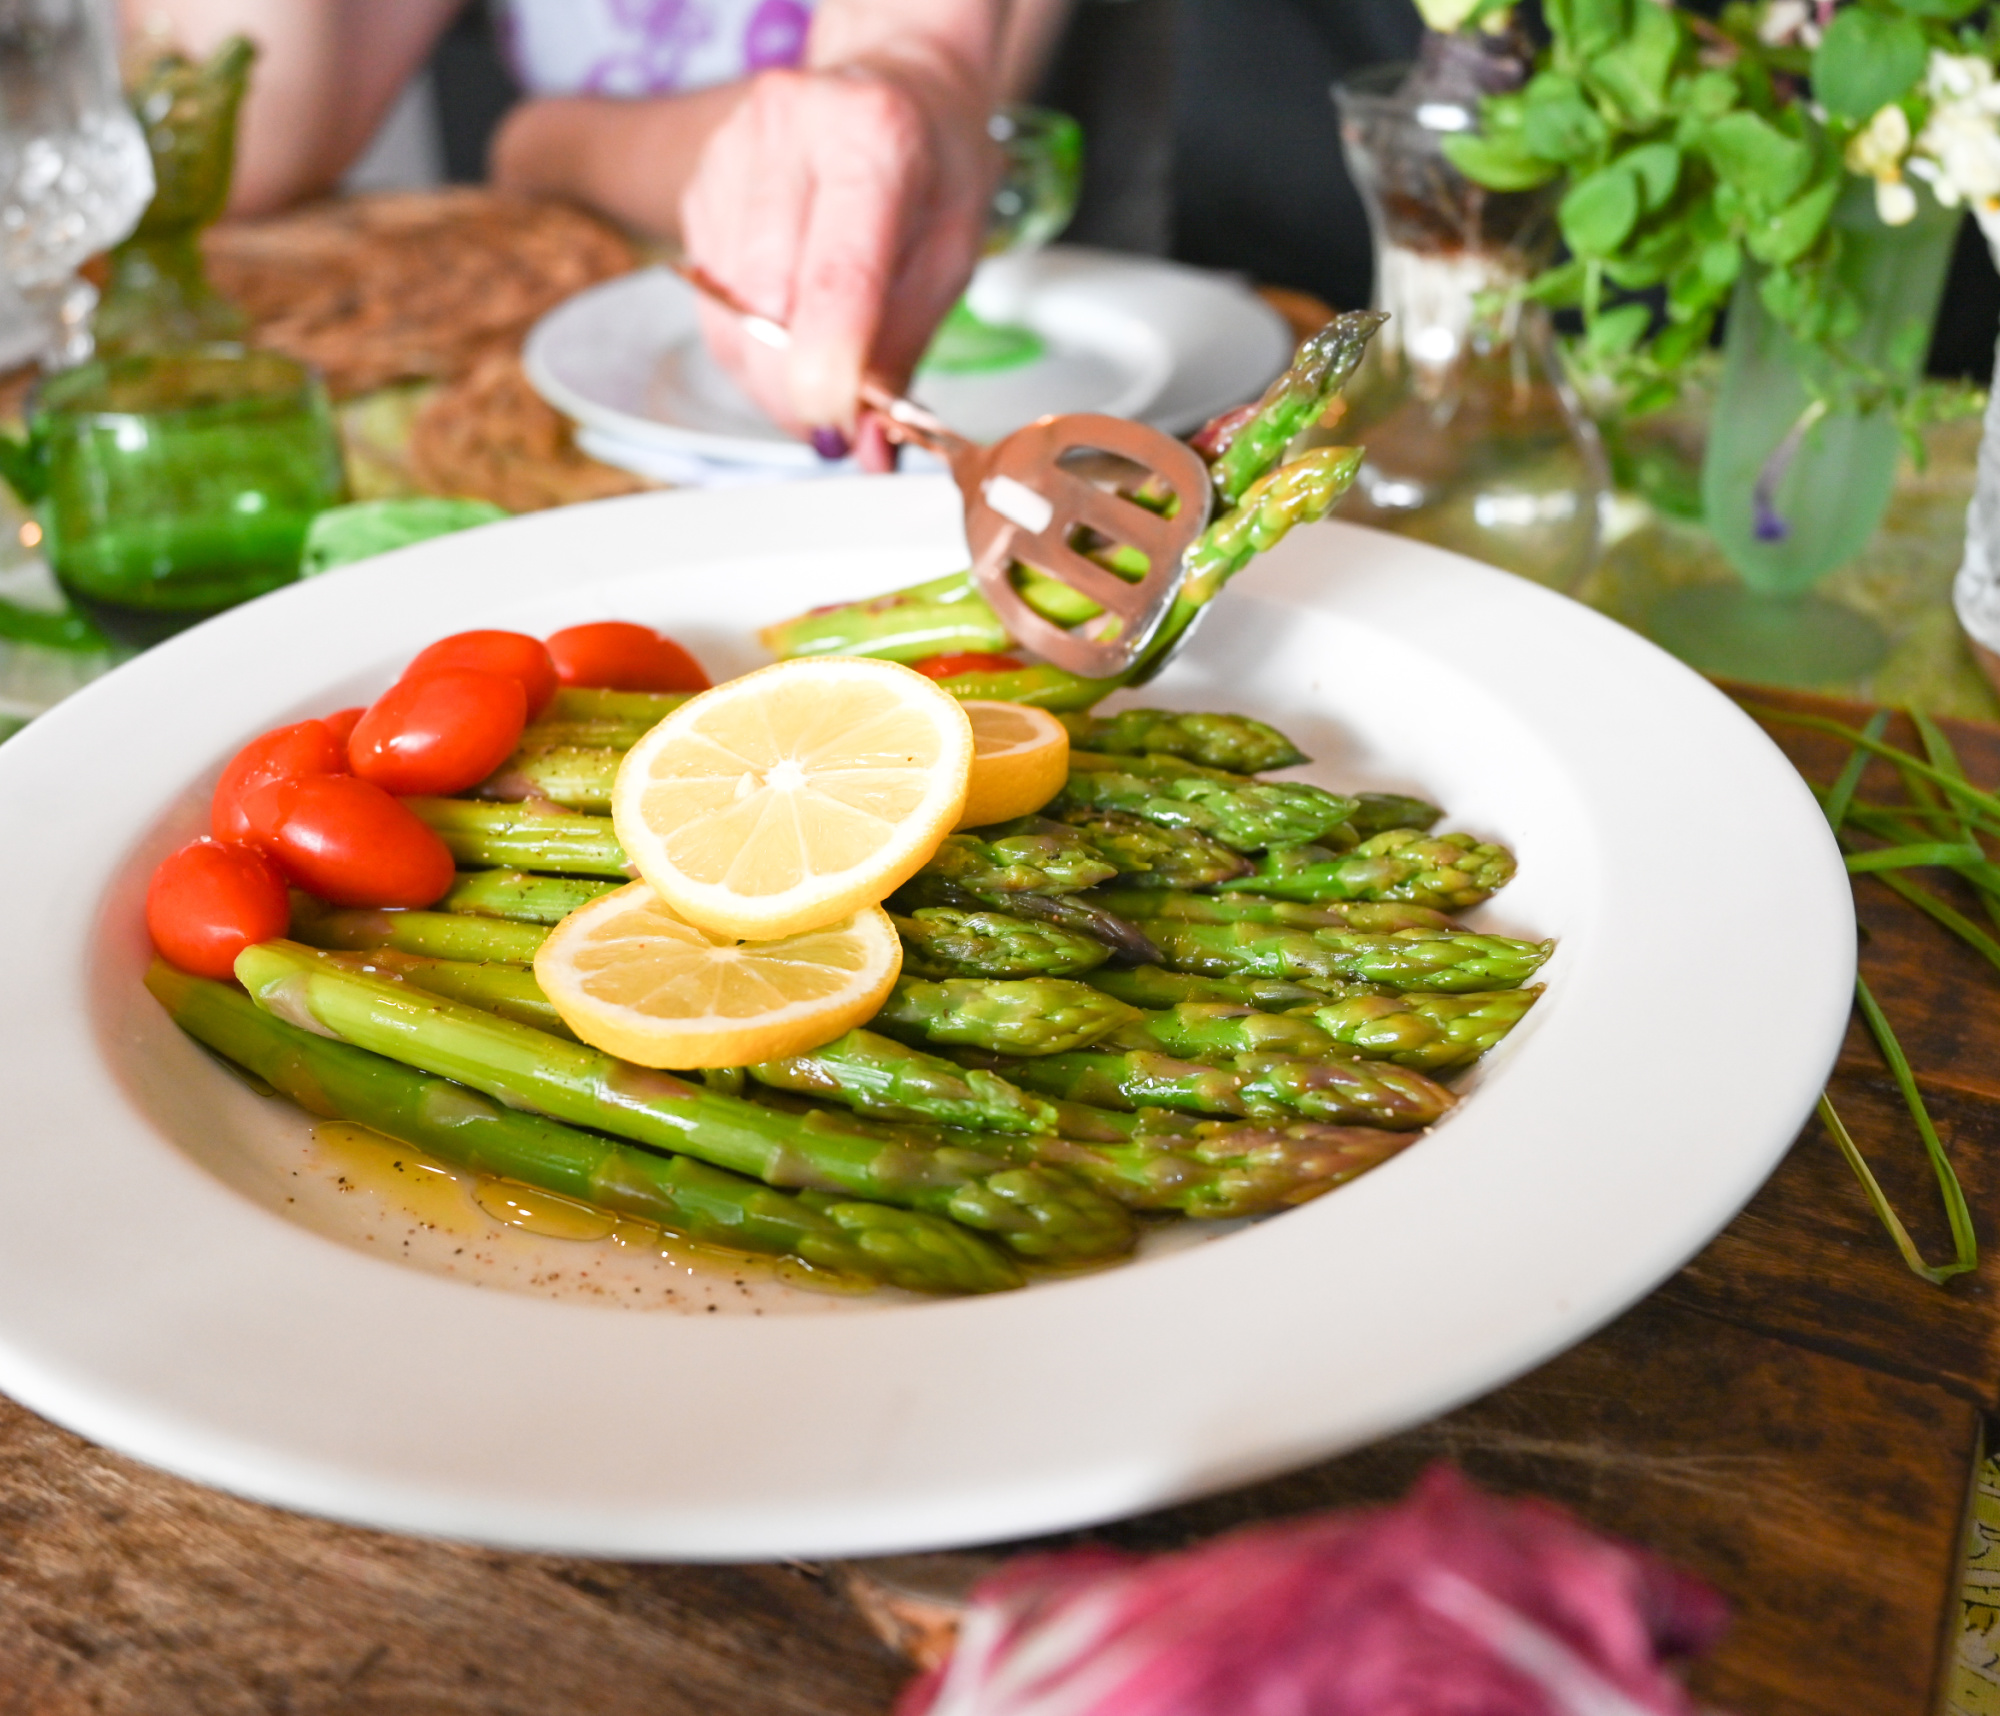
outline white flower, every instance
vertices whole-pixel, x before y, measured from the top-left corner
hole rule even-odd
[[[1899,226],[1913,221],[1918,211],[1918,201],[1915,191],[1902,178],[1888,179],[1877,179],[1876,188],[1876,207],[1879,218],[1886,226]]]
[[[1904,156],[1910,148],[1911,134],[1908,118],[1900,104],[1891,103],[1883,105],[1850,141],[1843,158],[1850,171],[1880,180],[1899,177]]]
[[[1930,53],[1925,76],[1925,93],[1935,102],[1943,104],[1970,103],[1987,112],[2000,112],[2000,80],[1996,80],[1993,65],[1978,55],[1955,55],[1934,49]]]
[[[1953,208],[1963,201],[1978,204],[2000,197],[2000,128],[1996,128],[1995,116],[1966,103],[1941,103],[1935,107],[1916,141],[1915,154],[1936,166],[1935,174],[1926,174],[1943,205]]]
[[[1811,17],[1810,0],[1768,0],[1757,25],[1757,36],[1766,46],[1781,46],[1795,38]]]

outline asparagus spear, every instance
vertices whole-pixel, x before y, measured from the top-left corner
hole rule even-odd
[[[688,702],[695,692],[629,692],[594,688],[560,687],[539,719],[551,722],[612,722],[648,730],[666,715]]]
[[[608,816],[553,814],[519,805],[441,798],[410,798],[403,801],[440,836],[461,865],[544,871],[573,876],[598,876],[630,880],[627,861]]]
[[[1077,892],[1111,878],[1117,871],[1099,855],[1083,834],[1065,824],[1041,817],[1029,817],[970,833],[950,834],[918,874],[923,879],[943,882],[984,895],[1000,896],[1031,892],[1047,896]]]
[[[1290,855],[1274,852],[1259,863],[1258,873],[1218,886],[1301,901],[1350,900],[1401,901],[1443,909],[1465,909],[1490,897],[1514,875],[1514,858],[1503,848],[1461,833],[1432,838],[1410,829],[1395,829],[1374,835],[1337,859],[1300,868]]]
[[[1136,1109],[1149,1104],[1193,1113],[1261,1118],[1300,1118],[1338,1125],[1359,1124],[1404,1130],[1430,1125],[1455,1102],[1451,1093],[1420,1072],[1382,1062],[1253,1053],[1202,1063],[1144,1050],[1108,1051],[1101,1045],[1090,1049],[1019,1059],[961,1050],[955,1055],[973,1065],[986,1065],[1027,1090],[1095,1106]]]
[[[991,978],[1064,977],[1076,976],[1106,962],[1110,950],[1091,936],[997,911],[967,911],[944,907],[926,907],[893,919],[905,948],[904,971],[914,976],[930,978],[963,977]]]
[[[1271,846],[1312,841],[1346,821],[1353,811],[1353,801],[1306,783],[1260,781],[1207,769],[1169,757],[1122,758],[1072,750],[1068,782],[1056,803],[1058,815],[1074,809],[1121,811],[1169,828],[1192,828],[1237,851],[1248,852]]]
[[[1419,990],[1451,993],[1519,987],[1545,962],[1554,945],[1465,932],[1409,930],[1385,934],[1324,930],[1312,932],[1251,924],[1205,925],[1152,920],[1153,934],[1173,967],[1203,975],[1374,982],[1398,991]]]
[[[1348,984],[1327,980],[1304,982],[1246,974],[1207,976],[1167,970],[1155,964],[1131,967],[1106,967],[1087,974],[1088,984],[1135,1007],[1159,1011],[1186,1002],[1244,1003],[1264,1011],[1284,1011],[1303,1006],[1316,1006],[1354,992],[1379,993],[1377,986],[1361,983]]]
[[[779,659],[825,654],[866,654],[909,663],[944,653],[1005,651],[1012,643],[1004,627],[965,573],[961,572],[865,601],[816,609],[765,628],[758,634],[762,643]]]
[[[316,909],[303,902],[295,904],[291,929],[296,940],[320,948],[364,951],[382,949],[440,959],[528,964],[550,933],[544,926],[479,916],[427,911],[386,911],[367,909]]]
[[[382,971],[428,992],[463,1002],[565,1038],[574,1036],[541,989],[530,966],[523,964],[431,958],[378,947],[364,953],[341,955],[341,962],[357,969]]]
[[[1122,812],[1077,808],[1065,812],[1060,819],[1078,829],[1102,858],[1117,867],[1119,877],[1128,887],[1173,888],[1203,887],[1251,873],[1252,865],[1245,858],[1207,836],[1189,828],[1168,829]]]
[[[746,1070],[752,1078],[772,1088],[834,1100],[873,1118],[921,1122],[1010,1135],[1053,1131],[1055,1109],[988,1071],[965,1068],[866,1029],[857,1029],[807,1053],[753,1064]]]
[[[348,970],[310,949],[280,941],[248,947],[237,959],[236,975],[259,1005],[284,1017],[565,1122],[600,1129],[788,1188],[801,1187],[920,1209],[989,1232],[1020,1255],[1051,1262],[1103,1257],[1129,1249],[1132,1235],[1122,1211],[1068,1176],[958,1149],[939,1150],[892,1129],[831,1113],[790,1116],[627,1062],[378,975]]]
[[[1145,922],[1152,919],[1204,923],[1263,923],[1306,929],[1350,929],[1381,933],[1413,928],[1452,930],[1454,922],[1444,914],[1425,907],[1393,903],[1331,901],[1321,904],[1305,904],[1251,894],[1200,895],[1175,891],[1098,887],[1082,897],[1114,913]]]
[[[1002,895],[994,894],[982,896],[990,903],[1004,903],[1012,913],[1038,918],[1056,927],[1097,940],[1121,963],[1158,963],[1162,956],[1159,950],[1137,925],[1091,902],[1086,894],[1050,895],[1026,892]]]
[[[937,1044],[966,1045],[1014,1055],[1040,1055],[1078,1048],[1102,1037],[1133,1016],[1135,1010],[1086,984],[1054,977],[1002,982],[955,979],[932,981],[902,977],[870,1025],[875,1031]]]
[[[971,1119],[984,1132],[1006,1134],[1000,1145],[1018,1160],[1066,1167],[1127,1207],[1211,1217],[1259,1214],[1313,1197],[1392,1154],[1409,1135],[1294,1121],[1282,1125],[1236,1120],[1218,1121],[1153,1109],[1141,1114],[1034,1097],[989,1071],[965,1068],[861,1030],[809,1056],[750,1069],[753,1076],[778,1089],[827,1097],[866,1113],[925,1120]],[[962,1139],[972,1149],[992,1150],[997,1142],[990,1135]]]
[[[437,906],[437,911],[487,916],[527,923],[552,926],[593,899],[616,888],[619,884],[564,877],[538,876],[519,871],[499,869],[463,872]]]
[[[503,801],[540,800],[580,812],[609,814],[613,787],[625,749],[571,744],[524,744],[504,765],[476,789],[478,798]]]
[[[1304,1009],[1279,1013],[1261,1011],[1245,1003],[1188,1000],[1157,1011],[1144,1011],[1098,1041],[1097,1049],[1164,1054],[1184,1060],[1203,1061],[1227,1060],[1242,1054],[1276,1054],[1307,1058],[1355,1058]]]
[[[622,752],[638,742],[650,728],[648,724],[617,720],[552,720],[545,717],[525,727],[521,736],[520,749],[527,750],[558,746],[576,746],[611,749]]]
[[[1349,312],[1334,319],[1300,346],[1290,367],[1267,390],[1254,413],[1238,427],[1226,446],[1212,462],[1211,471],[1218,496],[1227,503],[1238,503],[1256,480],[1270,472],[1299,433],[1320,418],[1359,363],[1373,332],[1388,318],[1381,312]]]
[[[838,1198],[819,1191],[784,1192],[683,1156],[662,1155],[508,1107],[453,1082],[280,1021],[232,986],[191,977],[156,961],[146,983],[184,1031],[316,1114],[354,1121],[459,1166],[510,1178],[649,1222],[699,1241],[767,1255],[793,1256],[811,1264],[922,1292],[980,1292],[1020,1285],[1020,1271],[1006,1255],[954,1223],[910,1210]]]
[[[1352,1052],[1432,1072],[1468,1064],[1490,1049],[1516,1025],[1543,992],[1540,984],[1513,990],[1450,995],[1358,996],[1301,1010],[1307,1017]]]
[[[1309,761],[1286,736],[1259,720],[1232,713],[1179,712],[1142,708],[1124,710],[1111,717],[1071,717],[1067,723],[1075,746],[1102,755],[1160,754],[1247,776]]]
[[[1426,832],[1444,815],[1441,808],[1424,800],[1401,794],[1365,792],[1355,795],[1356,808],[1348,826],[1362,839],[1392,829],[1406,828]]]

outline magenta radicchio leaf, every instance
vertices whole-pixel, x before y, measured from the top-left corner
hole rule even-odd
[[[906,1690],[896,1716],[1693,1716],[1695,1706],[1662,1661],[1704,1651],[1721,1635],[1727,1612],[1719,1596],[1646,1551],[1595,1535],[1554,1504],[1483,1496],[1452,1468],[1429,1471],[1406,1501],[1393,1507],[1251,1528],[1179,1554],[1148,1558],[1099,1547],[1014,1562],[976,1589],[950,1660]]]

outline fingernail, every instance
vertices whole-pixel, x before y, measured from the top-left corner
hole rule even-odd
[[[849,440],[839,428],[830,425],[814,428],[809,435],[810,445],[821,460],[828,462],[836,462],[847,457],[851,450]]]

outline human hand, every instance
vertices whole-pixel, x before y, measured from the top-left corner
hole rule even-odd
[[[704,306],[704,329],[712,349],[776,421],[828,451],[859,438],[864,464],[886,469],[889,453],[876,424],[857,424],[857,388],[864,368],[902,390],[942,316],[964,288],[981,246],[998,156],[987,134],[988,94],[944,67],[899,63],[760,75],[709,140],[681,206],[688,255],[761,312],[791,327],[790,348],[779,352],[748,339],[733,318]]]

